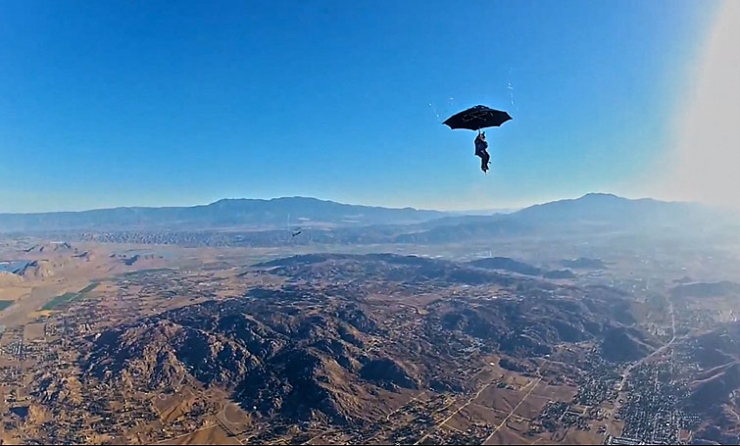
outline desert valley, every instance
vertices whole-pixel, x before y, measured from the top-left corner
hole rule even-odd
[[[127,208],[76,213],[0,215],[0,432],[1,444],[641,444],[736,444],[740,438],[740,284],[740,225],[727,215],[692,204],[626,199],[602,193],[545,204],[506,214],[459,216],[432,211],[359,207],[311,199],[227,200],[193,208]]]

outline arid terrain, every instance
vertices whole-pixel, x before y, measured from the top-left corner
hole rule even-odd
[[[478,239],[445,243],[292,243],[269,246],[184,246],[175,242],[135,244],[109,240],[51,239],[32,234],[10,233],[0,237],[0,411],[2,444],[532,444],[629,444],[632,440],[664,445],[700,441],[735,443],[740,433],[740,322],[740,263],[732,247],[693,240],[678,244],[655,236],[597,231],[584,234],[511,234],[483,243]]]

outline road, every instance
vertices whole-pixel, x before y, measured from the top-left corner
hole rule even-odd
[[[529,390],[507,416],[494,430],[492,434],[480,444],[484,444],[489,441],[498,430],[502,427],[521,405],[530,395],[541,381],[543,379],[541,375],[544,367],[544,371],[549,365],[549,361],[546,360],[536,372],[539,376],[537,380],[526,385],[531,387]],[[426,439],[430,434],[443,426],[453,418],[457,414],[469,405],[480,396],[480,394],[497,381],[494,380],[488,383],[484,386],[449,416],[441,422],[432,427],[424,436],[414,444],[418,445]]]
[[[648,360],[656,356],[661,354],[673,345],[677,338],[676,333],[676,326],[674,308],[673,304],[669,297],[665,297],[669,305],[669,310],[671,318],[671,324],[672,336],[669,342],[654,351],[649,355],[634,363],[627,367],[622,373],[622,378],[618,387],[618,395],[612,413],[612,420],[617,415],[621,406],[620,400],[625,400],[627,395],[624,395],[624,387],[633,369],[639,366]],[[609,430],[606,435],[610,435]]]
[[[527,392],[517,405],[513,408],[507,416],[481,444],[484,445],[490,441],[493,437],[508,420],[516,411],[527,399],[543,379],[541,375],[544,366],[546,371],[549,366],[549,361],[546,361],[538,370],[539,378],[535,382],[531,383],[532,385],[531,389]]]
[[[669,299],[667,299],[669,303],[669,309],[671,320],[672,337],[669,342],[654,351],[649,355],[627,367],[622,374],[622,379],[617,390],[621,393],[632,370],[652,358],[662,353],[674,343],[677,337],[676,333],[675,316],[673,304]]]
[[[458,413],[470,404],[476,399],[478,398],[483,391],[492,385],[494,381],[491,381],[485,385],[480,389],[472,397],[468,399],[466,403],[461,406],[449,416],[441,422],[436,425],[429,430],[424,436],[415,443],[415,445],[418,445],[426,439],[430,434],[438,429],[444,425]],[[454,402],[446,407],[455,404]]]

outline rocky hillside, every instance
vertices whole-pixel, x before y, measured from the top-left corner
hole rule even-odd
[[[167,391],[186,381],[227,389],[236,401],[254,416],[291,420],[322,420],[336,425],[359,424],[384,412],[376,403],[378,392],[428,388],[467,392],[475,383],[460,371],[471,347],[483,354],[497,354],[512,358],[535,358],[550,354],[558,343],[606,339],[613,330],[626,329],[619,319],[629,324],[630,302],[614,290],[565,288],[543,280],[509,276],[463,264],[429,259],[379,254],[363,256],[337,255],[300,256],[261,264],[259,269],[301,280],[301,285],[286,285],[279,289],[254,289],[244,297],[203,303],[162,313],[90,338],[91,346],[81,361],[82,379],[102,381],[114,386]],[[438,298],[399,318],[405,307],[375,303],[369,291],[376,280],[407,286],[434,287],[440,290],[465,284],[494,284],[508,293],[509,298]],[[519,299],[514,295],[525,288],[531,298]]]
[[[207,386],[217,386],[230,390],[243,407],[267,416],[277,415],[295,420],[307,420],[317,416],[336,424],[363,418],[363,409],[359,402],[372,386],[417,388],[428,383],[428,375],[422,370],[409,369],[396,358],[380,352],[367,353],[367,340],[384,334],[374,320],[356,305],[348,303],[333,308],[333,312],[294,313],[272,313],[269,304],[255,306],[249,299],[206,303],[166,313],[160,316],[142,321],[135,327],[127,327],[103,333],[95,342],[83,365],[85,375],[121,385],[140,386],[151,389],[166,390],[187,379],[194,379]]]

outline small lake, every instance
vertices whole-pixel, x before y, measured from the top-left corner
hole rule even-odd
[[[27,406],[19,406],[21,407],[16,407],[10,408],[10,412],[11,412],[16,415],[23,419],[24,419],[28,416],[29,412],[29,407]]]
[[[9,272],[11,273],[22,269],[31,262],[25,261],[0,261],[0,272]]]

